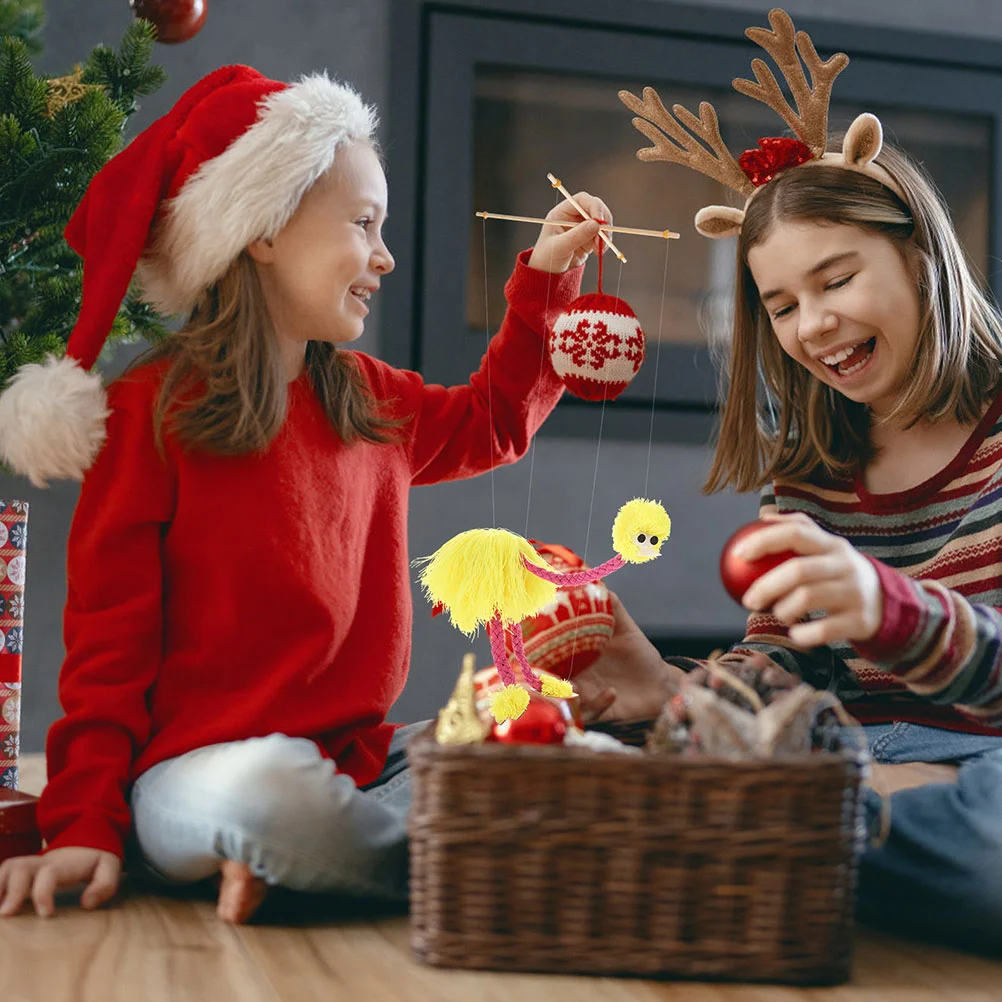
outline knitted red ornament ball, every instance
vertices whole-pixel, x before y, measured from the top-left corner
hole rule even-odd
[[[521,624],[526,653],[531,664],[536,668],[562,678],[571,678],[583,671],[597,660],[613,635],[614,620],[609,592],[602,580],[568,588],[558,587],[554,602]],[[555,571],[580,571],[587,566],[578,555],[566,547],[529,540],[538,553]],[[506,648],[517,675],[519,670],[513,654],[510,637],[506,634]]]
[[[577,396],[590,401],[612,400],[622,393],[638,372],[645,358],[645,334],[633,310],[621,299],[598,292],[577,297],[557,318],[548,336],[548,348],[553,368],[570,392]]]

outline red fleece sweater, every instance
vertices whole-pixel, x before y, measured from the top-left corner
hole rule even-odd
[[[111,385],[107,443],[84,480],[68,543],[68,597],[64,622],[66,649],[59,690],[65,716],[51,727],[47,745],[49,779],[37,813],[48,848],[83,845],[120,854],[131,823],[127,797],[130,782],[154,764],[200,747],[277,732],[310,738],[361,786],[381,772],[394,726],[383,721],[408,676],[412,614],[406,529],[410,486],[474,476],[524,455],[533,434],[558,401],[563,387],[540,351],[544,308],[561,310],[578,292],[581,269],[554,277],[528,268],[522,256],[506,288],[509,310],[471,384],[446,389],[360,353],[352,355],[375,394],[394,416],[414,415],[401,444],[346,446],[329,425],[305,375],[290,385],[286,420],[275,440],[262,452],[236,457],[209,456],[167,439],[164,458],[154,447],[151,408],[163,368],[146,366]]]

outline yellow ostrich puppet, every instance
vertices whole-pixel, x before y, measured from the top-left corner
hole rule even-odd
[[[526,539],[505,529],[472,529],[454,536],[432,555],[415,562],[424,565],[420,579],[429,600],[448,611],[453,625],[466,635],[473,636],[481,624],[486,625],[496,668],[505,687],[492,698],[491,712],[498,723],[521,716],[530,701],[528,691],[517,683],[505,649],[504,636],[507,629],[525,684],[545,695],[570,697],[574,690],[567,680],[539,677],[532,668],[525,653],[520,623],[555,600],[557,586],[577,586],[596,581],[630,563],[643,563],[658,557],[671,528],[671,520],[661,504],[640,498],[631,500],[621,508],[613,523],[612,536],[616,556],[595,568],[570,572],[554,572]]]

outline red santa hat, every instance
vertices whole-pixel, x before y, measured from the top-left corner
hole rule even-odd
[[[268,79],[248,66],[223,66],[191,87],[168,113],[141,133],[94,177],[65,231],[66,242],[85,260],[81,310],[63,357],[21,367],[0,396],[0,458],[39,487],[51,478],[82,478],[104,441],[107,406],[100,375],[91,372],[135,273],[145,299],[167,314],[186,314],[252,240],[272,237],[288,222],[306,191],[333,165],[337,150],[350,142],[372,139],[376,116],[353,89],[317,73],[290,84]]]

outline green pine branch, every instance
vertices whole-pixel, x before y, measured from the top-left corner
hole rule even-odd
[[[81,306],[82,262],[64,241],[63,231],[93,176],[122,148],[124,125],[137,108],[137,99],[156,90],[165,80],[163,68],[149,64],[156,33],[147,21],[135,21],[127,30],[117,51],[103,45],[93,49],[83,65],[82,82],[97,85],[80,98],[50,114],[48,79],[35,74],[30,56],[38,51],[37,34],[43,20],[40,0],[0,0],[0,386],[24,362],[41,361],[48,353],[62,354]],[[108,341],[162,338],[168,332],[161,316],[131,293],[117,315]]]

